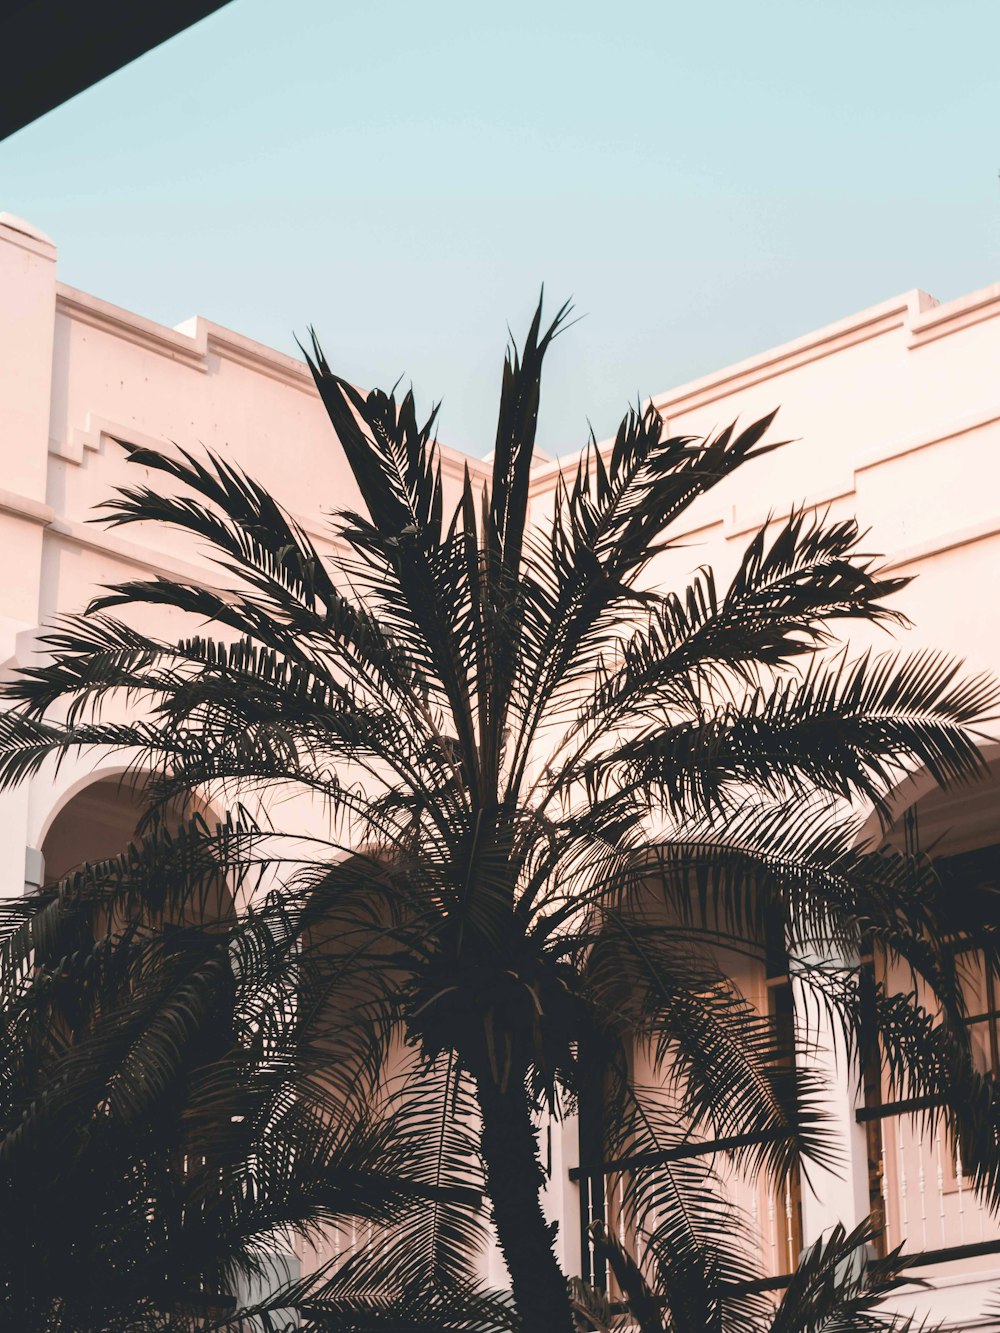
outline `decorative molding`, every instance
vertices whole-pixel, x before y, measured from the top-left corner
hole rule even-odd
[[[68,442],[50,441],[49,452],[63,459],[78,464],[83,462],[86,451],[101,452],[102,440],[106,437],[169,454],[172,442],[137,431],[133,426],[119,423],[88,413],[85,427],[72,429]],[[330,530],[320,526],[315,518],[305,519],[287,509],[290,516],[309,537],[333,550],[347,549]],[[125,544],[137,551],[145,548]],[[56,519],[54,511],[48,510],[50,517]],[[87,545],[94,545],[92,539]]]
[[[714,525],[722,524],[728,540],[755,531],[767,521],[779,521],[787,517],[793,508],[819,509],[856,494],[858,478],[861,474],[928,448],[932,448],[978,430],[1000,423],[1000,402],[936,428],[894,438],[872,446],[860,454],[857,461],[830,478],[822,488],[793,504],[787,500],[777,507],[728,505],[709,518],[699,518],[695,525],[678,533],[683,538]],[[530,494],[533,500],[541,500],[552,491],[560,471],[566,474],[577,467],[578,455],[564,460],[554,469],[532,478]],[[997,313],[1000,314],[1000,285],[997,286]]]
[[[100,454],[104,437],[124,440],[131,444],[158,450],[169,449],[169,442],[137,430],[132,426],[116,422],[92,413],[88,413],[83,427],[71,427],[68,439],[63,441],[53,438],[49,439],[49,453],[66,461],[79,465],[83,464],[86,450]]]
[[[89,549],[104,551],[129,562],[205,583],[204,571],[144,546],[123,540],[101,529],[59,515],[49,506],[41,506],[23,497],[14,497],[20,504],[34,505],[38,513],[37,520],[59,535]],[[100,452],[105,437],[166,453],[170,452],[171,442],[141,432],[130,426],[88,413],[85,427],[72,429],[68,442],[50,440],[49,452],[65,460],[79,465],[84,461],[85,451]],[[315,517],[307,520],[289,510],[289,516],[320,548],[321,556],[326,551],[345,552],[347,547],[330,530],[319,525]],[[4,492],[0,491],[0,511],[4,508]]]
[[[950,440],[1000,421],[1000,402],[974,413],[968,414],[943,427],[899,437],[873,447],[866,453],[862,454],[859,460],[854,466],[855,473],[873,469],[883,464]]]
[[[911,322],[908,350],[916,350],[938,339],[1000,315],[1000,282],[968,294],[924,312]]]
[[[671,420],[822,359],[903,327],[914,328],[923,320],[931,320],[940,306],[934,297],[918,288],[898,296],[766,351],[654,396],[646,401],[663,416],[665,429],[671,429]],[[537,496],[554,486],[558,474],[575,468],[582,451],[576,451],[538,470],[532,480],[532,493]],[[603,455],[613,447],[613,439],[599,443]]]
[[[935,298],[917,288],[906,293],[730,366],[653,397],[650,401],[659,411],[674,416],[684,414],[736,393],[894,330],[917,319],[921,313],[936,306]]]
[[[883,567],[889,570],[898,569],[956,549],[1000,536],[1000,513],[974,524],[927,539],[891,554]]]
[[[787,519],[794,510],[816,511],[825,509],[839,500],[849,498],[856,494],[856,471],[844,471],[838,480],[832,482],[821,490],[805,496],[796,501],[784,500],[779,504],[769,508],[733,505],[728,506],[724,522],[726,539],[730,540],[756,533],[761,527]]]
[[[818,509],[857,494],[859,476],[886,464],[1000,422],[1000,403],[961,418],[947,426],[896,438],[875,446],[862,454],[857,462],[828,483],[823,490],[805,498],[795,508]],[[740,515],[737,505],[733,507],[727,527],[727,536],[733,537],[757,530],[770,515],[776,519],[788,517],[792,506],[786,503],[774,512],[758,507]]]
[[[181,581],[194,583],[217,592],[224,590],[211,579],[212,567],[190,564],[171,555],[123,539],[116,535],[81,522],[55,516],[46,529],[54,536],[80,548],[113,558],[155,574],[162,574]]]
[[[78,323],[85,324],[201,372],[207,372],[207,348],[197,346],[196,339],[58,282],[56,290],[56,311]]]
[[[32,224],[8,212],[0,212],[0,232],[3,243],[10,244],[43,258],[55,261],[57,254],[57,247],[50,237]]]
[[[229,362],[274,379],[294,389],[313,395],[315,390],[311,374],[305,363],[199,316],[195,316],[176,326],[171,332],[190,338],[205,360],[212,353]]]
[[[55,517],[55,510],[48,504],[18,493],[0,489],[0,512],[10,514],[27,521],[44,527],[49,525]]]
[[[776,349],[650,400],[661,412],[668,406],[675,416],[788,371],[904,325],[908,327],[907,351],[1000,315],[1000,282],[942,305],[919,289]],[[915,434],[875,446],[854,467],[856,473],[1000,420],[1000,404],[962,418],[943,429]]]
[[[204,374],[213,373],[212,357],[238,365],[312,397],[317,393],[306,363],[196,315],[172,329],[64,284],[57,284],[56,310],[75,322],[85,324]],[[82,462],[84,448],[98,448],[101,418],[88,417],[86,426],[72,430],[67,441],[50,440],[50,453],[74,462]],[[489,464],[440,443],[441,471],[453,480],[462,481],[466,465],[475,480],[489,475]],[[114,433],[121,429],[117,426],[103,433]]]

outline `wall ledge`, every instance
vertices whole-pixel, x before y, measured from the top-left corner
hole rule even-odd
[[[57,284],[56,311],[75,322],[85,324],[204,374],[213,372],[212,357],[242,366],[314,398],[317,394],[307,364],[197,315],[173,329],[64,284]],[[474,480],[485,479],[490,471],[488,463],[444,444],[439,444],[443,474],[460,481],[467,465]],[[82,462],[84,448],[96,448],[89,423],[71,429],[67,441],[50,440],[50,452],[73,462]]]

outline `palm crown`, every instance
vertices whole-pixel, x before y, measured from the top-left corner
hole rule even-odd
[[[764,1326],[764,1303],[738,1291],[753,1269],[704,1161],[671,1155],[691,1131],[736,1144],[750,1168],[781,1175],[831,1153],[819,1105],[823,1077],[809,1059],[810,1013],[831,1016],[861,1060],[879,1059],[892,1088],[948,1121],[981,1188],[997,1185],[992,1093],[972,1069],[950,936],[988,927],[990,906],[974,894],[955,904],[926,863],[859,847],[860,808],[885,804],[896,783],[921,764],[942,784],[972,779],[980,771],[979,730],[997,703],[993,685],[939,654],[848,657],[835,649],[838,622],[902,623],[885,602],[905,584],[860,551],[856,523],[802,512],[756,535],[724,591],[701,569],[682,592],[661,590],[649,568],[687,508],[731,474],[771,450],[769,418],[704,439],[667,436],[654,409],[628,413],[609,452],[592,444],[558,482],[551,516],[531,521],[530,481],[543,360],[568,311],[543,328],[539,306],[523,346],[506,360],[491,484],[478,494],[467,472],[455,511],[447,514],[433,416],[421,426],[411,394],[360,393],[331,370],[314,339],[308,362],[365,506],[339,516],[337,553],[329,564],[270,494],[223,459],[123,445],[132,463],[171,482],[125,487],[105,506],[109,523],[165,522],[206,543],[230,582],[224,589],[160,578],[116,585],[47,635],[48,659],[6,688],[15,709],[2,720],[0,774],[9,783],[78,747],[125,748],[146,772],[154,806],[191,791],[301,788],[327,804],[333,832],[291,856],[277,828],[254,845],[280,877],[281,910],[293,918],[295,980],[317,1023],[311,1050],[343,1106],[400,1086],[440,1148],[441,1178],[476,1183],[458,1108],[474,1104],[486,1191],[524,1330],[569,1331],[572,1314],[541,1205],[534,1118],[599,1100],[598,1152],[629,1160],[628,1208],[653,1298],[679,1328]],[[760,955],[777,919],[804,999],[796,1050],[723,976],[715,949],[721,942]],[[143,602],[171,608],[220,626],[219,638],[160,639],[138,631],[114,611]],[[863,947],[906,962],[932,1001],[893,994],[856,964]],[[139,720],[105,721],[100,708],[110,695],[140,697],[149,705]],[[641,1047],[665,1073],[662,1087],[644,1087],[634,1068]],[[461,1237],[439,1227],[431,1249],[440,1257]],[[426,1280],[458,1280],[445,1261]]]

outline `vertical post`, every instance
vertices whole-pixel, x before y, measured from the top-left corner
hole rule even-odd
[[[927,1235],[925,1147],[922,1125],[918,1137],[917,1157],[918,1161],[918,1189],[921,1225],[921,1236],[922,1248],[926,1250],[928,1244]]]
[[[46,235],[30,224],[7,213],[0,213],[0,292],[4,293],[0,314],[0,365],[3,369],[4,392],[0,400],[0,437],[4,442],[3,489],[17,497],[44,504],[46,497],[56,298],[56,247]]]
[[[583,1280],[603,1290],[607,1284],[605,1265],[596,1263],[589,1227],[593,1221],[606,1221],[604,1174],[603,1074],[599,1060],[581,1044],[579,1057],[580,1083],[578,1104],[580,1183],[580,1269]]]
[[[803,969],[828,967],[839,974],[849,963],[831,953],[823,954],[817,944],[808,958],[791,958],[790,965],[797,1050],[803,1066],[817,1071],[824,1078],[825,1094],[820,1109],[826,1118],[826,1132],[831,1144],[833,1164],[825,1167],[811,1162],[807,1179],[802,1180],[802,1245],[811,1245],[838,1222],[850,1230],[870,1214],[867,1137],[863,1126],[857,1123],[856,1114],[862,1099],[860,1071],[855,1058],[849,1056],[843,1036],[824,1005],[811,998]]]
[[[879,1182],[882,1205],[882,1222],[884,1233],[884,1244],[886,1253],[892,1250],[892,1242],[889,1203],[889,1179],[886,1155],[884,1121],[878,1121]]]
[[[583,1275],[583,1258],[586,1248],[579,1223],[583,1216],[587,1181],[582,1179],[579,1186],[571,1180],[569,1173],[579,1164],[579,1130],[576,1116],[564,1116],[560,1121],[546,1115],[545,1128],[549,1168],[544,1194],[544,1207],[548,1220],[558,1222],[556,1245],[557,1258],[567,1276]]]

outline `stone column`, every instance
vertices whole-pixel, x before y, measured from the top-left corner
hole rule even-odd
[[[821,1109],[826,1115],[825,1133],[836,1159],[829,1167],[808,1164],[808,1178],[802,1181],[803,1244],[808,1246],[840,1221],[849,1231],[869,1215],[867,1143],[864,1128],[857,1123],[855,1112],[863,1102],[856,1061],[849,1059],[843,1036],[820,1001],[809,995],[806,983],[796,975],[794,958],[791,967],[797,1046],[804,1064],[826,1077],[826,1092]],[[843,967],[841,960],[816,954],[808,960],[811,966]]]

